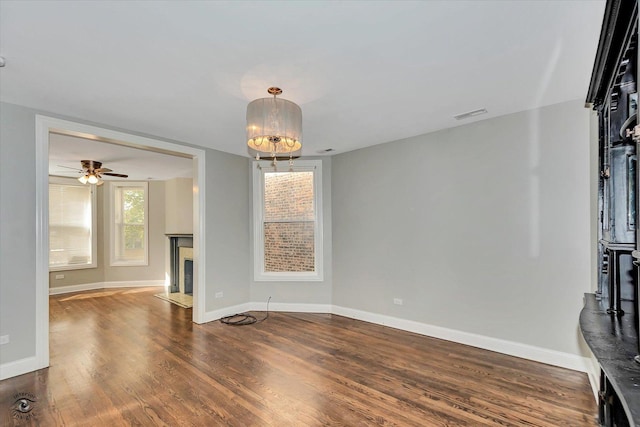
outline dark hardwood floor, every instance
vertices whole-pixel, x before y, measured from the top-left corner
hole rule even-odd
[[[272,313],[265,322],[249,326],[233,327],[216,322],[200,325],[191,323],[191,309],[184,309],[152,296],[158,288],[108,290],[54,296],[50,297],[50,330],[51,368],[0,382],[0,425],[169,426],[366,426],[370,425],[435,426],[595,426],[596,405],[585,374],[332,315],[316,314]],[[31,412],[21,413],[15,406],[21,396],[33,400]]]

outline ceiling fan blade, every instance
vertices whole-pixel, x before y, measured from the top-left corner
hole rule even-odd
[[[112,173],[108,173],[102,173],[102,175],[113,176],[115,177],[128,178],[128,175],[122,174]]]
[[[77,172],[77,173],[81,173],[84,171],[81,169],[79,169],[75,167],[70,167],[62,165],[55,165],[58,167],[69,169],[71,169]]]
[[[77,174],[77,172],[69,171],[63,171],[57,170],[59,171],[53,171],[49,172],[49,175],[54,175],[54,176],[58,175],[62,175],[66,176],[71,177]]]
[[[112,171],[112,170],[108,168],[101,168],[97,169],[94,169],[94,172],[99,173],[113,172]]]

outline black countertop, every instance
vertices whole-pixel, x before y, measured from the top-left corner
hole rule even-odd
[[[580,314],[580,328],[586,341],[615,390],[624,408],[631,426],[640,426],[640,364],[634,361],[634,357],[638,354],[638,343],[635,310],[631,301],[622,301],[625,316],[619,317],[605,313],[608,306],[607,300],[597,300],[594,294],[588,293],[585,296],[585,305]]]

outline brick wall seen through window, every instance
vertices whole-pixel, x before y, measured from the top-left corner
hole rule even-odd
[[[313,272],[315,268],[314,240],[315,236],[315,221],[313,172],[267,172],[264,176],[264,272]]]

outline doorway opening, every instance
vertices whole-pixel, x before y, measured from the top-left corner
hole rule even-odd
[[[204,295],[205,273],[204,262],[198,262],[205,259],[205,192],[204,188],[205,178],[205,151],[203,150],[161,140],[45,116],[36,115],[36,266],[36,280],[37,284],[36,299],[36,359],[37,369],[49,366],[49,311],[48,307],[49,287],[49,223],[48,200],[49,176],[49,134],[60,134],[161,153],[191,158],[193,162],[193,245],[192,264],[193,323],[204,323],[205,306]]]

